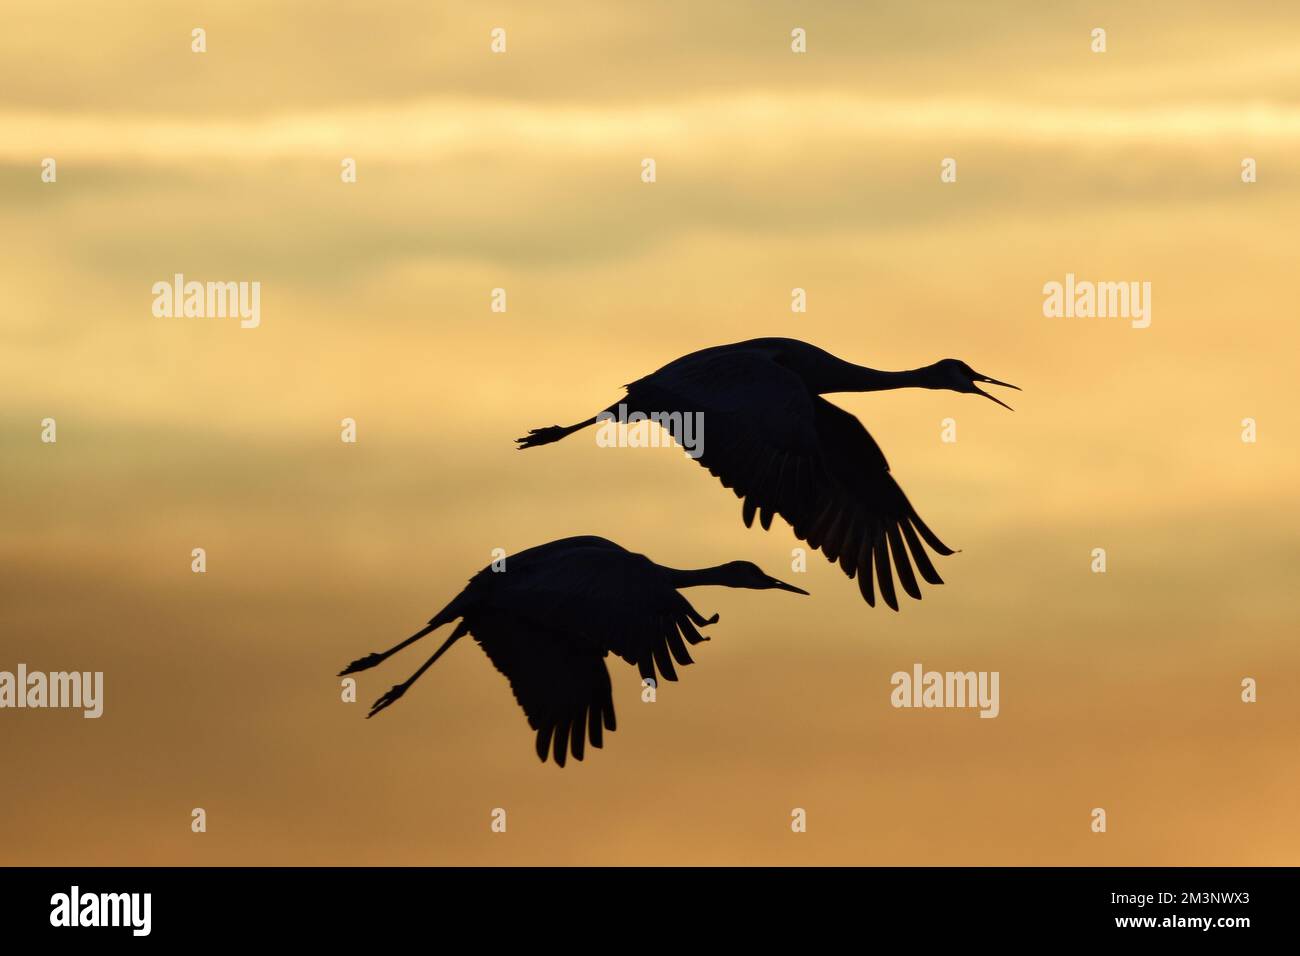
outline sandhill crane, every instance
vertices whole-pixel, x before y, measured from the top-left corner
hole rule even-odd
[[[809,593],[768,575],[751,562],[739,561],[697,570],[679,570],[661,566],[602,537],[581,536],[556,540],[507,557],[503,569],[484,568],[423,629],[385,652],[370,654],[351,663],[339,676],[369,669],[443,625],[461,619],[447,640],[409,679],[391,688],[372,705],[369,718],[393,704],[458,639],[469,633],[508,681],[536,736],[536,752],[544,763],[550,752],[562,768],[569,752],[582,761],[587,738],[594,747],[603,746],[603,731],[616,729],[611,683],[604,659],[609,652],[636,666],[644,679],[678,680],[674,664],[692,664],[686,645],[708,640],[696,629],[717,622],[718,614],[704,619],[677,589],[710,585]]]
[[[976,382],[1018,388],[980,374],[960,360],[947,359],[913,370],[883,371],[852,364],[806,342],[785,338],[762,338],[693,352],[626,386],[626,397],[594,417],[573,425],[538,428],[516,441],[521,449],[552,443],[601,420],[630,410],[660,417],[679,442],[683,415],[701,415],[707,429],[696,459],[743,501],[743,519],[748,528],[757,514],[765,531],[776,513],[788,521],[797,537],[838,563],[851,580],[856,575],[862,596],[874,608],[873,568],[885,604],[898,611],[890,555],[904,592],[917,600],[922,597],[907,549],[923,579],[932,584],[943,584],[918,536],[941,556],[954,553],[923,522],[894,479],[882,451],[858,419],[821,397],[827,393],[876,391],[908,387],[949,390],[981,395],[1009,409],[1007,404],[980,389]]]

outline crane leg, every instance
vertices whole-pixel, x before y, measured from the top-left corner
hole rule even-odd
[[[386,651],[381,653],[371,653],[350,663],[338,676],[344,676],[374,667],[397,652],[413,643],[441,625],[431,622],[425,628]]]
[[[560,440],[572,433],[594,424],[597,419],[593,417],[585,421],[569,426],[562,426],[556,425],[535,429],[531,429],[527,435],[516,440],[520,450],[541,445],[549,444]]]
[[[374,703],[366,718],[372,717],[402,697],[409,688],[454,643],[461,637],[469,631],[463,620],[439,649],[414,673],[405,681],[394,686]]]
[[[549,444],[560,440],[575,432],[592,425],[599,421],[603,415],[614,415],[619,412],[620,404],[616,403],[596,415],[584,421],[567,426],[554,425],[530,430],[527,436],[515,439],[520,450],[541,445]]]

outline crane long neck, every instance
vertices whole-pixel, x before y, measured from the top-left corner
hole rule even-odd
[[[884,371],[840,361],[820,377],[816,384],[818,393],[845,392],[866,392],[911,387],[935,388],[933,378],[934,365],[916,369],[897,371]]]
[[[668,569],[669,578],[673,589],[700,586],[728,585],[730,577],[728,568],[725,564],[719,566],[697,569]]]

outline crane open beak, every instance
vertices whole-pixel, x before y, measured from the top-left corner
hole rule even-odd
[[[975,377],[974,381],[1020,390],[1018,386],[997,380],[987,376],[980,375]],[[973,385],[972,387],[975,392],[991,400],[1009,410],[1015,410],[1003,401]]]
[[[781,581],[775,578],[769,578],[770,587],[774,589],[779,589],[807,596],[809,596],[809,592]]]

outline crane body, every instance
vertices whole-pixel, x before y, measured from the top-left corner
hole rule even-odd
[[[612,686],[604,658],[611,654],[638,668],[643,679],[677,681],[676,666],[694,663],[686,647],[707,640],[698,630],[718,621],[718,614],[705,619],[678,590],[706,585],[807,592],[771,577],[750,562],[737,561],[709,568],[682,570],[664,567],[605,538],[578,536],[553,541],[507,557],[503,566],[489,565],[471,578],[467,586],[418,632],[392,648],[353,661],[339,676],[370,669],[442,626],[457,622],[449,637],[414,674],[375,701],[368,718],[390,706],[459,639],[469,634],[508,681],[536,736],[536,752],[544,762],[550,754],[562,768],[569,754],[582,761],[587,743],[601,748],[605,731],[616,730]]]
[[[672,423],[698,417],[706,423],[706,435],[691,456],[743,500],[742,518],[751,527],[756,516],[765,531],[779,514],[800,538],[838,564],[850,579],[856,578],[863,598],[873,607],[877,585],[885,604],[898,611],[895,577],[905,594],[921,599],[918,577],[933,585],[943,583],[926,548],[945,556],[954,553],[923,521],[893,477],[882,450],[858,419],[822,397],[835,392],[868,392],[913,387],[977,394],[1006,407],[1005,403],[979,388],[977,382],[1017,388],[983,375],[957,359],[947,359],[915,369],[888,372],[850,363],[810,344],[789,338],[760,338],[690,353],[625,386],[626,396],[593,417],[573,425],[534,429],[516,442],[521,449],[552,443],[625,408]]]

